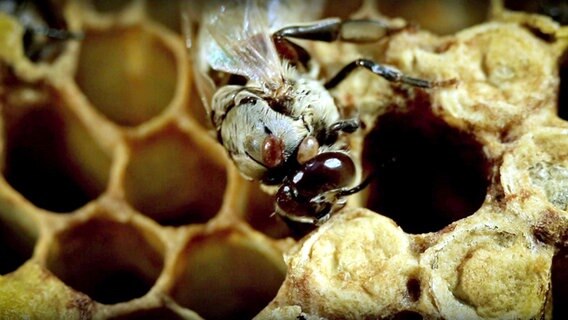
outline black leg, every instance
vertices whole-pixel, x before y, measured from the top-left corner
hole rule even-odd
[[[329,129],[330,132],[338,132],[340,131],[348,133],[352,133],[356,131],[359,127],[359,121],[356,119],[345,119],[337,122],[331,125]]]
[[[343,198],[359,192],[368,186],[375,177],[375,173],[370,173],[362,182],[355,186],[350,188],[341,188],[328,191],[320,194],[310,199],[310,204],[322,206],[324,204],[331,204],[339,202],[339,200]]]
[[[365,43],[374,42],[391,34],[405,29],[408,25],[401,23],[395,24],[385,20],[359,19],[347,20],[343,21],[339,19],[326,19],[307,25],[286,27],[274,33],[276,39],[284,37],[330,42],[337,41],[341,41],[359,43]]]
[[[357,59],[347,65],[342,69],[331,79],[325,84],[325,88],[329,89],[333,88],[348,77],[353,71],[361,67],[367,69],[375,74],[384,78],[389,81],[401,83],[422,88],[431,88],[436,86],[449,85],[454,83],[455,79],[443,81],[432,81],[411,77],[404,74],[399,70],[393,67],[382,65],[371,60],[363,59]]]

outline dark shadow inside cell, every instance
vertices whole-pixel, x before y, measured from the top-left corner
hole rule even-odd
[[[423,320],[424,318],[420,313],[413,311],[402,311],[397,313],[393,316],[386,319],[395,320]]]
[[[130,313],[110,318],[110,319],[115,320],[153,320],[157,319],[164,320],[182,320],[186,318],[169,309],[165,307],[159,307],[146,310],[137,310]]]
[[[128,301],[145,295],[151,288],[161,272],[163,265],[162,248],[155,246],[156,239],[150,241],[146,238],[150,234],[144,234],[132,225],[99,219],[95,219],[87,222],[63,233],[58,236],[49,253],[47,266],[49,270],[70,287],[87,295],[98,302],[105,304],[113,304]]]
[[[65,122],[53,109],[42,107],[30,111],[12,123],[8,124],[6,151],[6,164],[4,175],[9,184],[35,205],[41,208],[56,212],[70,212],[84,205],[96,196],[87,186],[79,181],[75,166],[68,156],[69,152],[66,143]]]
[[[562,248],[555,255],[552,262],[552,280],[553,319],[568,319],[568,248]]]
[[[518,11],[522,11],[526,12],[535,13],[538,11],[539,5],[539,1],[544,2],[540,0],[538,1],[530,0],[505,0],[504,3],[505,8],[511,10]]]
[[[482,145],[469,134],[453,128],[432,113],[429,101],[423,97],[410,102],[407,112],[394,112],[381,116],[374,129],[365,139],[363,159],[366,172],[374,172],[375,177],[368,189],[367,207],[394,220],[408,233],[422,233],[440,230],[455,221],[473,214],[484,201],[488,185],[488,162],[483,152]]]
[[[281,217],[273,214],[275,210],[275,195],[270,195],[261,190],[259,183],[255,181],[253,182],[244,182],[242,193],[247,199],[244,210],[245,214],[245,220],[255,229],[273,238],[284,238],[293,235],[295,229],[289,227]]]
[[[531,13],[536,13],[548,16],[557,22],[563,25],[568,24],[568,1],[564,0],[505,0],[504,2],[505,8],[516,11],[521,11]]]
[[[32,256],[36,240],[35,236],[28,234],[28,230],[24,230],[17,225],[17,222],[9,222],[1,217],[3,213],[0,216],[0,275],[6,274],[14,271],[27,261]],[[14,213],[6,213],[10,215]]]
[[[158,135],[132,145],[132,156],[125,170],[124,188],[127,201],[137,210],[163,225],[174,226],[192,224],[205,223],[217,214],[222,204],[227,181],[225,168],[218,163],[208,158],[216,155],[206,153],[194,140],[189,138],[186,134],[173,127],[168,127]]]
[[[94,287],[87,288],[81,288],[80,283],[73,287],[83,292],[86,291],[92,299],[105,304],[112,304],[131,300],[131,299],[143,296],[151,287],[152,283],[140,275],[135,274],[131,270],[123,269],[125,270],[102,271],[105,277],[101,277]]]
[[[407,285],[407,289],[408,295],[411,301],[415,302],[419,300],[421,295],[421,284],[419,279],[415,278],[410,278],[407,282],[406,287]]]

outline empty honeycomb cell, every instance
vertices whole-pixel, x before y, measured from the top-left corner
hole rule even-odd
[[[82,206],[99,195],[105,188],[110,168],[110,160],[86,131],[77,121],[62,112],[64,105],[57,103],[46,105],[4,109],[6,137],[6,149],[4,175],[9,184],[35,205],[41,208],[56,212],[70,212]]]
[[[366,138],[363,154],[364,164],[367,172],[373,172],[375,177],[369,188],[368,200],[366,206],[372,210],[390,217],[407,232],[418,233],[437,231],[455,221],[473,214],[483,204],[489,182],[488,162],[482,150],[482,146],[472,135],[453,128],[432,114],[427,105],[419,104],[409,107],[409,111],[388,113],[379,118],[376,127]]]
[[[175,286],[172,290],[172,296],[181,305],[195,311],[206,319],[250,319],[262,309],[276,294],[284,278],[285,270],[280,251],[268,244],[263,238],[242,233],[239,231],[221,230],[211,234],[198,234],[188,243],[177,264]]]
[[[190,223],[202,223],[207,221],[219,211],[222,203],[226,185],[226,171],[223,166],[224,156],[220,149],[209,150],[208,147],[217,147],[212,139],[198,142],[195,137],[190,136],[173,127],[168,127],[154,135],[139,141],[133,141],[131,148],[130,160],[126,168],[124,184],[125,194],[128,202],[141,212],[164,225],[178,225]],[[203,137],[207,138],[203,132],[199,132]]]
[[[174,96],[177,80],[177,70],[175,58],[171,48],[166,45],[157,35],[140,26],[135,26],[126,28],[113,28],[106,30],[85,30],[85,37],[82,41],[76,78],[79,87],[93,105],[97,109],[115,123],[126,126],[133,126],[138,125],[154,117],[167,107]]]
[[[24,212],[20,209],[2,201],[0,205],[0,275],[10,273],[18,268],[31,258],[35,246],[39,236],[36,221],[31,218],[28,213]]]
[[[450,34],[479,23],[485,20],[488,10],[489,0],[478,1],[458,0],[437,0],[431,1],[407,0],[394,2],[390,1],[381,1],[377,0],[376,2],[380,11],[390,17],[401,17],[408,21],[419,25],[421,28],[441,34]]]
[[[104,304],[113,304],[127,301],[144,296],[152,287],[162,270],[164,245],[158,237],[150,231],[146,230],[132,222],[124,222],[116,221],[105,218],[92,218],[57,234],[54,242],[50,244],[47,260],[47,268],[66,284],[74,289],[87,295],[94,300]]]

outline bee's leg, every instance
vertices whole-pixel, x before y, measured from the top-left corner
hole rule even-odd
[[[359,192],[368,186],[375,176],[375,174],[371,172],[362,182],[355,186],[350,188],[340,188],[327,191],[320,194],[310,199],[310,203],[315,206],[332,203],[344,204],[346,200],[342,198]]]
[[[274,38],[277,39],[285,37],[328,42],[341,41],[359,43],[365,43],[374,42],[394,33],[409,28],[405,22],[393,22],[385,20],[373,19],[356,19],[344,20],[333,18],[317,21],[311,24],[298,26],[289,26],[281,29],[274,33]]]
[[[330,132],[338,132],[340,131],[348,133],[352,133],[356,131],[359,128],[360,124],[358,119],[342,119],[332,124],[329,129]]]
[[[351,133],[355,132],[360,126],[360,121],[354,118],[352,119],[342,119],[334,123],[326,130],[326,134],[324,139],[325,143],[329,144],[333,144],[338,138],[340,132]]]
[[[445,86],[454,84],[457,80],[453,79],[440,81],[433,81],[407,76],[399,70],[393,67],[379,64],[371,60],[365,59],[357,59],[344,67],[331,79],[325,83],[325,88],[330,89],[336,86],[344,80],[355,70],[362,67],[389,81],[401,83],[422,88],[430,88],[438,86]]]

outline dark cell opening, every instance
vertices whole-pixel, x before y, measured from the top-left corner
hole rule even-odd
[[[157,307],[159,308],[154,308],[147,310],[137,310],[130,313],[111,318],[109,319],[116,320],[154,320],[158,319],[163,320],[182,320],[187,318],[165,307]]]
[[[552,278],[553,312],[553,319],[568,319],[568,248],[562,248],[554,257],[552,263]]]
[[[35,230],[30,229],[26,230],[20,227],[16,221],[10,221],[2,216],[6,215],[15,214],[14,212],[0,212],[0,275],[6,274],[14,271],[27,261],[32,256],[36,240]],[[29,234],[30,231],[35,234]]]
[[[103,270],[104,274],[94,286],[88,288],[86,287],[82,287],[82,283],[78,283],[73,287],[83,292],[86,291],[91,298],[101,303],[110,304],[131,300],[131,299],[143,296],[151,288],[152,283],[145,280],[141,275],[135,274],[130,270]]]
[[[43,108],[38,108],[30,111],[8,126],[7,135],[5,177],[9,184],[35,205],[41,208],[56,212],[70,212],[81,207],[97,196],[89,186],[79,181],[79,175],[76,171],[76,166],[68,156],[70,152],[66,144],[66,128],[63,120],[53,109]]]
[[[506,8],[511,10],[518,11],[522,11],[532,13],[536,13],[546,15],[563,25],[568,24],[568,1],[564,0],[505,0],[504,3]]]
[[[403,311],[396,314],[392,317],[391,317],[387,319],[396,320],[422,320],[424,319],[422,315],[420,313],[413,311]]]
[[[124,186],[127,201],[139,211],[163,225],[176,226],[187,224],[204,223],[216,215],[222,204],[227,181],[225,168],[219,163],[209,158],[216,154],[208,154],[192,139],[176,128],[166,128],[163,132],[153,137],[132,144],[132,156],[126,168]]]
[[[419,299],[421,295],[421,285],[420,280],[419,280],[415,278],[410,278],[407,282],[406,287],[407,285],[407,290],[410,300],[414,302],[419,300]]]
[[[52,245],[47,265],[48,269],[69,286],[87,295],[100,303],[111,304],[127,301],[145,295],[151,288],[161,272],[163,265],[162,248],[155,247],[156,239],[148,240],[148,234],[143,234],[133,226],[116,222],[103,220],[92,220],[59,235],[56,243]]]
[[[402,311],[387,319],[396,320],[420,320],[424,319],[420,313],[413,311]]]
[[[369,187],[368,207],[393,219],[407,232],[418,233],[437,231],[451,223],[474,213],[484,201],[488,184],[488,165],[482,149],[482,145],[469,134],[451,127],[433,114],[427,101],[416,100],[409,108],[408,112],[397,112],[386,114],[379,119],[374,130],[366,138],[363,155],[366,172],[375,172],[376,177]]]

